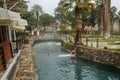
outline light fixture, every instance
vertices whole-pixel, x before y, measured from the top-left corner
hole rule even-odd
[[[96,7],[96,2],[92,0],[88,2],[94,6],[95,9]]]
[[[91,0],[91,1],[88,2],[94,4],[95,4],[95,1]]]

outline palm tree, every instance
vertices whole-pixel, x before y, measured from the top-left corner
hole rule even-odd
[[[104,14],[103,23],[104,21],[103,26],[103,34],[105,39],[108,39],[110,36],[110,24],[111,26],[110,21],[110,10],[111,0],[104,0],[104,5],[105,3],[104,8]]]
[[[75,18],[76,22],[75,20],[76,24],[76,29],[75,27],[76,31],[75,44],[78,45],[78,44],[81,45],[82,43],[81,39],[82,25],[82,14],[83,10],[87,12],[90,12],[91,8],[95,6],[91,1],[92,0],[68,0],[64,1],[64,2],[62,6],[63,8],[64,13],[65,12],[67,12],[70,8],[74,8],[75,14]]]
[[[40,14],[42,14],[43,13],[42,8],[40,5],[36,4],[32,7],[32,10],[31,10],[34,14],[35,21],[36,25],[35,26],[37,29],[37,35],[39,35],[39,29],[40,31],[39,23],[40,19],[39,18]]]

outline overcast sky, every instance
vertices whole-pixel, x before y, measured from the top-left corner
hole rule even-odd
[[[34,4],[38,4],[42,6],[43,10],[45,13],[49,13],[50,15],[54,15],[54,9],[58,6],[58,2],[61,0],[28,0],[31,2],[28,3],[29,11]],[[119,11],[120,9],[120,0],[111,0],[111,6],[116,6]]]

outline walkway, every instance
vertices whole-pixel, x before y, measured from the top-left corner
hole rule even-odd
[[[106,42],[99,42],[98,47],[98,48],[103,49],[105,47],[109,48],[110,49],[120,49],[120,45],[111,45]],[[91,46],[96,48],[97,47],[97,43],[95,42],[88,41],[88,46]],[[74,38],[69,36],[66,37],[66,36],[60,38],[63,39],[65,41],[69,41],[69,39],[71,39],[74,43]],[[83,37],[82,41],[84,44],[85,45],[86,45],[86,41]],[[69,38],[69,37],[70,37],[71,38]]]
[[[38,80],[37,75],[35,68],[35,64],[34,66],[32,51],[31,44],[26,44],[24,48],[24,50],[22,56],[20,60],[20,62],[17,72],[15,80]]]

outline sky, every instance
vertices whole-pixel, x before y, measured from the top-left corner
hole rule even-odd
[[[49,13],[50,15],[54,15],[54,9],[57,7],[60,0],[30,0],[30,2],[28,4],[29,11],[31,9],[34,4],[38,4],[42,6],[42,8],[45,13]]]
[[[28,0],[31,2],[27,3],[30,11],[30,9],[31,9],[34,4],[38,4],[41,5],[44,12],[50,14],[50,15],[54,15],[54,9],[57,7],[60,0]],[[111,0],[111,6],[116,6],[118,11],[120,10],[120,0]]]

